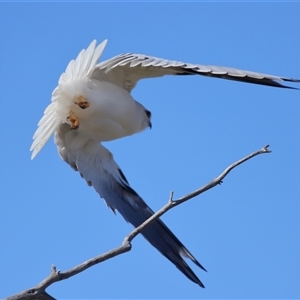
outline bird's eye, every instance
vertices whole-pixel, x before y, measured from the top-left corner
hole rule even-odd
[[[148,118],[150,119],[151,117],[151,112],[149,110],[145,110],[145,112]]]

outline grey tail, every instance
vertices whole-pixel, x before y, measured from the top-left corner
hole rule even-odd
[[[169,260],[188,278],[203,288],[205,288],[203,284],[187,264],[182,257],[186,257],[190,259],[199,267],[205,271],[207,271],[186,248],[179,240],[161,220],[157,219],[140,233],[148,240],[148,242],[153,246],[163,255]],[[128,222],[136,227],[140,225],[154,214],[154,213],[137,193],[128,185],[124,185],[120,184],[118,190],[121,192],[116,195],[119,201],[114,201],[115,207],[124,218]],[[123,179],[126,177],[122,174]]]

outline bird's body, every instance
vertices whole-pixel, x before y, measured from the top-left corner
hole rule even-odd
[[[80,121],[80,126],[77,130],[89,136],[92,139],[98,141],[109,141],[134,134],[148,127],[148,121],[145,113],[145,109],[141,104],[134,100],[130,93],[112,83],[105,81],[100,81],[96,79],[92,79],[86,82],[75,82],[69,86],[68,91],[71,91],[66,93],[66,97],[72,101],[80,96],[88,100],[89,105],[89,109],[82,109],[78,104],[72,104],[69,109],[77,116]],[[79,86],[81,87],[77,90],[75,89]]]
[[[139,79],[155,77],[166,75],[201,75],[285,88],[278,81],[300,82],[299,80],[251,72],[230,68],[189,64],[137,54],[122,54],[96,65],[106,44],[106,40],[97,47],[94,40],[86,50],[82,50],[76,59],[70,62],[65,72],[61,75],[57,88],[53,91],[51,104],[47,107],[36,131],[31,149],[33,159],[53,134],[55,134],[55,141],[61,158],[66,162],[84,178],[88,184],[94,188],[112,210],[120,213],[126,221],[137,227],[150,217],[154,213],[137,193],[132,189],[120,168],[113,159],[113,155],[100,142],[117,139],[137,133],[151,126],[151,113],[142,105],[133,99],[130,93]],[[192,281],[203,287],[202,283],[186,263],[182,257],[190,258],[196,265],[205,270],[201,265],[159,218],[142,232],[143,236]]]

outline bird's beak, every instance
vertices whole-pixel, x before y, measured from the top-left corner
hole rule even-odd
[[[150,120],[149,121],[148,126],[151,130],[152,128],[152,124]]]

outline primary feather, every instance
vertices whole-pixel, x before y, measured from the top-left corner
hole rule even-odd
[[[34,141],[30,149],[32,152],[31,158],[33,159],[46,143],[53,134],[59,125],[66,122],[70,108],[73,103],[74,93],[72,91],[77,85],[86,83],[89,79],[102,53],[107,42],[107,39],[95,48],[96,44],[96,39],[90,45],[86,51],[82,50],[77,57],[76,60],[71,60],[67,67],[65,72],[59,77],[58,85],[54,90],[52,94],[51,103],[44,112],[44,115],[38,125],[39,127],[34,135]]]
[[[167,75],[200,75],[278,87],[288,87],[281,84],[282,81],[299,83],[300,80],[225,67],[184,63],[145,55],[128,53],[119,55],[96,65],[106,45],[106,40],[96,47],[96,41],[92,42],[87,49],[80,52],[76,59],[71,61],[68,65],[65,72],[60,76],[58,83],[52,94],[51,103],[46,109],[38,125],[31,148],[33,159],[55,131],[55,141],[61,158],[82,176],[90,186],[94,187],[97,192],[111,209],[120,213],[126,221],[136,227],[152,216],[153,212],[138,194],[132,189],[120,168],[115,162],[111,153],[101,145],[101,141],[108,141],[134,134],[151,126],[151,113],[141,104],[133,99],[130,93],[140,79],[156,77]],[[202,287],[204,286],[182,257],[190,258],[200,268],[205,269],[166,226],[159,218],[142,232],[144,237],[179,269],[188,278]],[[84,107],[77,102],[80,97],[85,100],[88,105]],[[76,123],[76,130],[71,130],[72,126]]]

